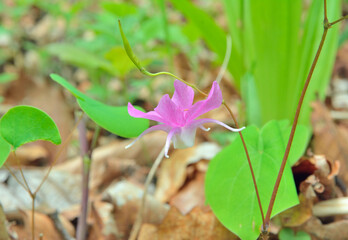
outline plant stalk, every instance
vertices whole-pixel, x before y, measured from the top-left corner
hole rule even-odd
[[[87,220],[89,193],[89,188],[90,168],[92,160],[91,155],[92,152],[88,144],[86,132],[86,128],[85,119],[81,120],[78,126],[79,136],[80,148],[80,152],[82,160],[82,185],[81,208],[81,212],[78,220],[76,238],[78,240],[85,240],[87,235]],[[94,137],[92,142],[96,142],[96,137]],[[95,131],[95,134],[100,131]]]
[[[141,204],[139,208],[135,222],[132,228],[129,240],[136,240],[137,237],[142,223],[144,212],[145,210],[146,198],[149,186],[164,156],[164,152],[165,148],[163,146],[163,148],[157,157],[152,167],[151,168],[149,173],[145,181],[144,190],[141,201]]]
[[[317,63],[323,47],[329,28],[335,24],[347,18],[347,16],[343,17],[336,21],[329,23],[327,16],[327,7],[326,0],[324,0],[324,29],[320,43],[314,59],[304,85],[297,107],[291,131],[285,152],[275,184],[270,201],[265,220],[266,224],[266,228],[263,230],[267,231],[268,229],[272,211],[281,180],[287,161],[293,140],[298,121],[301,109],[304,99],[307,90]]]

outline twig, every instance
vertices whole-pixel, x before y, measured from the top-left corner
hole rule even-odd
[[[142,194],[141,204],[139,208],[135,222],[132,228],[129,240],[135,240],[138,234],[139,233],[143,218],[145,207],[146,202],[146,198],[149,186],[154,176],[154,175],[158,168],[164,156],[164,152],[165,148],[163,148],[157,157],[153,165],[150,170],[145,182],[144,191],[143,196]]]

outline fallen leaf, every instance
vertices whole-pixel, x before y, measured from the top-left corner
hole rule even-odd
[[[123,181],[113,183],[104,191],[103,196],[103,201],[107,201],[113,204],[115,209],[114,212],[114,217],[119,234],[124,237],[120,239],[127,239],[133,224],[136,218],[137,212],[139,208],[143,192],[143,190],[135,185],[127,181],[123,180]],[[150,195],[148,195],[146,199],[146,205],[145,209],[143,222],[148,223],[152,223],[156,224],[162,222],[162,221],[168,210],[168,206],[160,202]]]
[[[198,172],[193,180],[192,180],[170,200],[170,205],[175,207],[184,215],[191,211],[193,208],[197,206],[204,207],[205,203],[204,185],[205,173],[199,172]]]
[[[195,240],[229,240],[240,239],[225,228],[216,218],[212,211],[204,212],[198,207],[194,208],[191,212],[186,215],[182,215],[175,207],[172,207],[165,218],[162,223],[158,225],[148,224],[143,224],[139,234],[138,240],[163,240],[161,239],[180,240],[186,239]]]
[[[330,115],[330,113],[326,107],[318,101],[311,104],[314,110],[312,117],[313,132],[314,136],[312,143],[313,149],[314,154],[319,155],[324,155],[331,163],[336,160],[339,160],[341,170],[338,174],[339,178],[343,178],[347,186],[348,184],[348,175],[344,173],[347,172],[348,160],[348,150],[347,146],[348,138],[348,130],[344,126],[336,125]]]
[[[220,150],[220,148],[217,144],[206,142],[195,146],[191,148],[181,149],[177,149],[172,153],[168,159],[164,159],[158,172],[157,186],[156,187],[155,197],[162,202],[167,202],[183,185],[186,179],[187,175],[186,169],[188,165],[197,162],[202,159],[206,159],[209,160],[217,154]]]
[[[343,220],[328,224],[322,224],[320,220],[315,217],[313,217],[303,225],[300,229],[305,231],[311,235],[314,240],[328,239],[329,240],[346,240],[348,235],[348,220]]]

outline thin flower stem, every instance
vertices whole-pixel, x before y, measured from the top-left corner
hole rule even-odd
[[[348,19],[348,15],[346,15],[344,16],[339,19],[335,21],[330,23],[329,25],[330,27],[346,19]]]
[[[327,18],[327,7],[326,0],[324,0],[324,29],[322,37],[317,51],[306,80],[298,103],[291,131],[288,142],[282,162],[280,168],[275,184],[270,201],[268,209],[266,215],[266,227],[270,226],[269,225],[271,215],[274,204],[281,180],[286,164],[289,154],[291,146],[294,136],[298,121],[300,112],[306,92],[314,71],[324,44],[327,34],[328,30],[333,24],[330,24]],[[340,19],[332,23],[336,24]]]
[[[21,175],[25,185],[29,193],[32,194],[31,190],[28,184],[28,182],[27,182],[23,172],[21,164],[17,156],[15,151],[13,151],[14,155],[15,158],[19,169]]]
[[[82,113],[80,117],[74,126],[72,130],[64,142],[61,146],[59,150],[55,156],[55,159],[54,157],[53,161],[41,182],[37,188],[34,193],[35,194],[39,191],[43,184],[47,179],[53,167],[56,163],[63,150],[68,143],[72,136],[74,131],[77,127],[81,120],[83,116],[83,114]]]
[[[257,198],[260,211],[262,219],[263,225],[263,229],[265,229],[266,228],[265,221],[264,213],[262,207],[261,201],[259,193],[255,176],[252,165],[251,161],[247,148],[244,138],[241,131],[238,132],[242,142],[243,146],[247,159],[249,166],[250,171],[251,173],[254,186]],[[224,100],[222,104],[224,105],[224,106],[228,111],[232,118],[235,123],[236,127],[239,128],[239,126],[237,120],[232,111],[225,102]]]
[[[18,183],[19,184],[23,187],[24,190],[25,188],[25,192],[26,191],[30,194],[29,190],[27,189],[25,185],[21,182],[13,172],[7,165],[8,164],[4,163],[5,168],[6,168]]]
[[[32,235],[32,240],[35,240],[35,204],[36,194],[30,194],[30,195],[32,199],[32,207],[31,211],[32,215],[31,213],[32,217],[31,215],[32,223],[31,227]]]
[[[142,194],[141,204],[138,211],[137,215],[136,220],[132,228],[129,240],[135,240],[137,237],[138,233],[139,233],[143,218],[145,207],[146,202],[146,198],[149,186],[154,176],[154,175],[163,159],[165,150],[165,146],[159,154],[150,170],[145,182],[144,191],[143,196]]]

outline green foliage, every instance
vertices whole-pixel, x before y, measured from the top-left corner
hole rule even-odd
[[[17,75],[13,73],[4,73],[0,74],[0,84],[3,83],[4,83],[10,82],[16,79],[17,77]]]
[[[210,206],[217,217],[223,225],[243,239],[256,239],[260,232],[260,228],[262,221],[260,212],[248,164],[241,140],[237,138],[212,159],[207,172],[205,184],[205,190],[207,201]],[[269,203],[275,181],[285,150],[288,137],[291,131],[288,120],[278,121],[275,120],[268,123],[260,130],[254,126],[250,126],[243,130],[243,134],[249,153],[258,187],[263,208],[266,212]],[[297,204],[299,204],[290,166],[298,160],[305,150],[305,144],[309,137],[309,129],[303,126],[299,126],[296,131],[293,144],[280,186],[272,213],[273,216]]]
[[[71,44],[63,43],[55,43],[47,46],[47,51],[51,54],[58,57],[61,60],[65,62],[79,67],[84,68],[91,70],[99,70],[97,69],[103,70],[109,73],[109,74],[116,75],[116,72],[112,64],[104,59],[97,56],[91,52],[77,46]]]
[[[16,149],[23,144],[39,140],[44,140],[49,141],[55,144],[61,144],[61,138],[57,127],[53,120],[44,112],[34,107],[28,106],[17,106],[12,108],[1,118],[0,123],[0,132],[2,137],[10,144]]]
[[[147,129],[149,125],[149,121],[146,119],[140,119],[131,117],[128,113],[127,106],[117,107],[109,106],[95,100],[87,96],[79,91],[74,87],[67,81],[58,75],[52,74],[49,76],[55,81],[68,90],[75,96],[78,103],[83,111],[95,122],[102,127],[111,132],[120,136],[128,138],[138,136],[142,132]],[[138,106],[137,109],[142,110]]]
[[[303,11],[306,7],[303,0],[286,0],[282,1],[270,0],[224,0],[224,7],[232,40],[231,61],[227,69],[232,73],[236,87],[240,90],[243,81],[247,81],[251,77],[245,75],[252,75],[257,89],[247,88],[254,92],[255,89],[258,97],[260,116],[256,118],[248,118],[249,123],[260,126],[271,119],[288,119],[292,121],[301,90],[319,44],[323,28],[323,1],[312,1],[308,9],[303,15]],[[327,87],[337,47],[338,33],[338,26],[334,26],[329,32],[311,84],[304,102],[300,120],[301,123],[308,125],[311,108],[309,104],[315,97],[316,91],[322,99]],[[225,55],[226,35],[216,24],[209,15],[187,0],[171,0],[172,4],[192,23],[200,30],[201,35],[211,50],[215,52],[221,62]],[[328,16],[331,21],[336,20],[340,13],[340,0],[327,1]],[[241,90],[243,99],[253,94]]]
[[[7,142],[0,136],[0,167],[4,164],[8,157],[11,150],[11,145]]]
[[[305,232],[301,231],[297,231],[296,233],[291,229],[287,228],[283,228],[280,232],[279,235],[279,239],[282,240],[309,240],[311,239],[310,235],[309,235]]]

